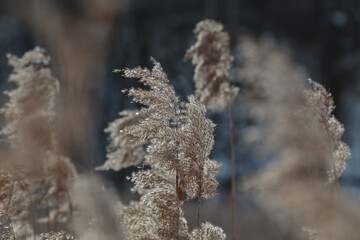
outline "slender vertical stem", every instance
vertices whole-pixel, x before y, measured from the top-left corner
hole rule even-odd
[[[229,122],[230,120],[230,137],[231,163],[232,181],[231,185],[232,201],[232,240],[236,240],[236,189],[236,174],[235,159],[234,138],[234,133],[233,112],[233,99],[230,99],[229,109],[230,117]],[[230,89],[232,85],[232,82],[230,79]]]
[[[200,219],[201,203],[201,196],[199,196],[198,199],[198,210],[197,227],[199,228],[200,236],[200,240],[202,240],[202,233],[200,227]]]
[[[198,203],[198,208],[197,225],[198,229],[199,227],[200,236],[200,240],[202,240],[202,232],[200,228],[200,222],[201,218],[200,220],[201,214],[200,215],[201,211],[201,206],[202,190],[202,173],[203,169],[201,166],[201,172],[199,186]]]
[[[179,182],[178,184],[179,178],[178,171],[176,168],[176,191],[177,201],[179,201]],[[179,225],[178,227],[177,225],[178,232],[176,234],[176,239],[178,240],[179,238]],[[180,216],[180,208],[178,211],[178,212]],[[176,221],[176,223],[178,226],[178,221]],[[178,156],[178,152],[176,149],[177,153],[177,157]]]
[[[198,206],[197,221],[197,226],[199,229],[200,225],[200,220],[201,206],[201,198],[199,195],[198,200]]]

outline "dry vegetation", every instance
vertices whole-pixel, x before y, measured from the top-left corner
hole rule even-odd
[[[61,133],[65,125],[74,124],[75,134],[83,134],[82,129],[77,129],[85,114],[78,119],[70,114],[79,107],[65,109],[73,101],[76,94],[63,93],[61,101],[56,105],[56,98],[60,90],[59,82],[52,74],[49,66],[50,58],[43,49],[37,47],[20,57],[8,55],[9,63],[13,69],[8,81],[15,83],[15,88],[5,92],[9,101],[0,109],[6,120],[1,131],[0,211],[1,239],[135,239],[220,240],[226,238],[225,232],[202,217],[202,204],[204,200],[215,197],[218,184],[216,179],[221,163],[209,158],[214,144],[214,123],[206,117],[206,108],[219,111],[225,107],[229,107],[233,181],[232,214],[227,214],[233,226],[233,233],[226,233],[234,239],[244,239],[245,233],[236,236],[236,221],[233,122],[233,102],[236,97],[247,110],[242,114],[255,123],[244,131],[244,139],[259,146],[262,155],[271,156],[272,161],[246,182],[247,194],[261,206],[262,213],[270,216],[280,230],[282,239],[358,239],[359,233],[357,225],[360,221],[358,203],[341,191],[338,180],[345,168],[345,162],[350,156],[349,147],[340,139],[345,129],[332,114],[334,104],[330,93],[319,84],[312,81],[308,84],[304,72],[294,64],[284,50],[274,44],[243,38],[239,44],[239,51],[244,59],[233,81],[230,76],[233,58],[230,54],[230,39],[222,24],[207,19],[197,24],[195,31],[197,41],[185,55],[196,65],[194,77],[196,93],[181,102],[160,64],[153,58],[153,69],[140,68],[116,70],[128,78],[135,78],[146,87],[122,90],[142,107],[137,110],[125,110],[119,113],[120,117],[105,129],[110,139],[105,164],[94,168],[99,171],[119,170],[132,166],[139,166],[129,179],[133,184],[133,191],[139,195],[139,199],[124,205],[115,192],[93,174],[78,174],[73,161],[63,154],[64,149],[60,143]],[[196,226],[190,230],[182,207],[191,199],[197,202]],[[80,77],[75,83],[84,84],[84,68],[80,66],[77,74],[65,77],[66,88],[70,90],[71,78]],[[67,61],[73,56],[69,50],[63,60]],[[89,106],[81,100],[78,104],[85,108]],[[243,85],[240,91],[234,84]],[[84,135],[73,138],[83,139]]]

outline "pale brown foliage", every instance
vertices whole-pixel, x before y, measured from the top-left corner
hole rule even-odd
[[[133,100],[145,106],[137,114],[141,116],[145,116],[142,120],[123,129],[120,133],[132,136],[133,140],[142,143],[148,143],[144,164],[149,165],[152,169],[137,172],[132,174],[131,181],[135,183],[133,190],[141,194],[139,202],[134,202],[124,209],[124,221],[129,239],[190,239],[186,221],[181,208],[183,193],[187,193],[189,198],[208,198],[214,195],[214,191],[218,184],[215,178],[220,165],[214,161],[208,159],[214,142],[213,137],[214,124],[209,120],[205,118],[205,108],[193,95],[188,98],[189,102],[180,103],[179,99],[176,94],[160,64],[153,59],[154,66],[151,71],[145,68],[124,69],[124,77],[139,78],[139,82],[149,86],[149,90],[131,88],[127,94],[133,97]],[[206,239],[214,239],[211,234]]]
[[[196,24],[194,32],[198,41],[186,52],[185,59],[192,59],[193,65],[196,65],[194,76],[194,80],[196,89],[196,94],[200,97],[200,101],[205,104],[208,109],[215,111],[220,111],[229,105],[230,121],[230,139],[231,161],[231,167],[232,181],[231,185],[232,199],[232,239],[236,240],[236,173],[235,158],[234,135],[233,108],[233,102],[238,93],[239,89],[233,85],[230,73],[233,58],[230,54],[230,37],[222,24],[213,20],[204,20]],[[198,215],[200,215],[200,201],[198,207]],[[198,226],[199,227],[199,219]]]
[[[40,240],[76,240],[76,239],[72,234],[64,232],[65,231],[62,231],[58,232],[54,232],[44,233],[40,234]]]
[[[201,228],[199,229],[194,229],[191,234],[191,240],[205,239],[209,239],[213,240],[217,239],[218,240],[225,240],[226,238],[226,236],[222,229],[218,227],[214,226],[211,223],[207,222],[206,222],[201,224]]]
[[[181,214],[180,204],[182,203],[178,199],[176,186],[180,169],[178,155],[178,143],[179,126],[181,119],[181,112],[179,108],[179,100],[175,93],[174,89],[168,84],[168,80],[159,63],[152,59],[154,63],[152,71],[140,68],[124,70],[124,76],[131,77],[140,78],[140,82],[150,86],[151,90],[134,89],[130,89],[128,95],[133,96],[135,101],[147,106],[149,108],[142,108],[140,114],[148,116],[140,123],[124,130],[126,134],[131,134],[142,142],[150,141],[145,158],[145,163],[152,167],[152,171],[140,171],[132,175],[132,180],[135,184],[135,189],[142,195],[138,204],[133,204],[126,213],[132,213],[125,216],[125,222],[131,223],[133,216],[140,217],[137,221],[142,222],[148,222],[147,218],[151,218],[152,223],[149,227],[148,236],[151,239],[167,239],[171,238],[184,239],[182,232],[188,227],[181,222],[186,222]],[[129,234],[133,239],[143,239],[144,236],[142,232],[137,231]],[[135,212],[145,210],[147,213],[140,216]],[[151,188],[148,190],[142,190],[146,188]]]
[[[110,123],[104,132],[110,133],[110,138],[111,142],[107,149],[107,159],[105,163],[101,166],[97,167],[96,170],[109,170],[111,169],[117,171],[130,166],[135,166],[141,163],[144,159],[145,153],[143,144],[135,141],[131,135],[125,134],[123,133],[123,129],[133,125],[139,124],[146,117],[135,111],[126,110],[119,113],[121,117]]]
[[[80,239],[89,240],[96,240],[100,239],[105,240],[114,240],[123,239],[123,230],[120,223],[122,211],[122,205],[114,192],[111,188],[106,187],[104,182],[96,176],[79,176],[74,182],[70,190],[70,194],[74,203],[77,207],[74,216],[74,221],[72,226],[72,231],[74,231]]]
[[[4,212],[0,212],[0,227],[1,235],[2,239],[9,240],[15,240],[15,235],[13,227],[11,223],[11,220],[7,217],[6,217]]]
[[[329,148],[328,133],[322,122],[313,117],[320,113],[307,103],[304,92],[305,78],[304,74],[296,65],[292,64],[288,56],[282,52],[275,46],[268,43],[257,43],[245,38],[239,46],[245,60],[240,73],[246,84],[252,86],[253,92],[246,97],[251,97],[254,109],[250,114],[263,124],[250,132],[261,136],[262,149],[275,154],[277,160],[254,177],[250,184],[255,187],[257,199],[281,225],[282,229],[288,233],[288,237],[292,239],[302,239],[301,226],[316,226],[318,239],[357,239],[359,232],[356,224],[360,219],[360,213],[356,204],[342,194],[342,203],[338,199],[333,187],[325,184],[328,178],[327,172],[331,167],[333,149]],[[326,107],[322,105],[320,100],[316,105]]]
[[[21,58],[12,55],[8,55],[9,63],[14,69],[9,78],[9,82],[13,82],[18,86],[10,91],[4,91],[9,98],[9,102],[0,110],[6,117],[6,124],[0,133],[9,141],[10,145],[20,156],[16,158],[25,169],[41,172],[41,168],[37,167],[41,164],[41,160],[46,151],[53,150],[55,146],[54,128],[53,124],[55,115],[53,110],[55,103],[55,97],[59,89],[59,84],[56,78],[52,76],[51,71],[48,66],[50,59],[45,53],[43,49],[37,48],[28,52]]]
[[[14,69],[14,73],[10,75],[9,80],[17,85],[13,90],[4,92],[9,96],[9,102],[0,110],[5,116],[6,123],[1,132],[2,136],[10,149],[12,154],[6,159],[8,163],[1,166],[7,171],[7,175],[1,174],[2,180],[8,182],[1,191],[2,196],[9,196],[9,185],[11,181],[14,186],[13,195],[10,202],[9,218],[12,219],[16,237],[21,239],[33,235],[32,227],[29,223],[29,207],[37,202],[45,209],[47,216],[37,219],[48,224],[53,223],[54,229],[58,227],[58,222],[65,222],[71,214],[72,206],[68,190],[68,186],[76,175],[76,169],[70,160],[60,154],[57,144],[55,122],[55,101],[59,88],[58,80],[52,76],[49,66],[50,59],[42,48],[37,48],[26,53],[20,58],[8,54],[10,64]],[[0,201],[4,203],[4,198]]]
[[[337,180],[342,174],[345,168],[345,161],[351,157],[350,149],[346,143],[341,140],[341,136],[343,135],[344,131],[344,127],[332,114],[335,108],[331,93],[327,92],[325,88],[318,83],[309,80],[313,90],[307,90],[305,93],[308,103],[312,108],[315,114],[314,118],[315,117],[320,123],[327,135],[327,139],[329,151],[332,151],[331,170],[328,170],[329,182],[333,182]]]
[[[7,217],[6,223],[9,223],[4,227],[5,235],[11,236],[19,238],[24,238],[33,234],[33,230],[31,224],[29,220],[29,208],[31,204],[31,193],[30,195],[31,188],[28,181],[24,177],[22,174],[17,174],[16,171],[11,172],[8,168],[7,171],[3,170],[0,170],[0,208],[3,212],[2,216],[0,221],[2,222],[4,217],[5,212],[7,214],[6,219]]]
[[[43,179],[42,186],[45,191],[40,203],[48,208],[49,208],[49,215],[45,217],[38,220],[40,222],[45,222],[64,223],[68,221],[72,216],[72,208],[73,208],[68,188],[73,182],[75,177],[77,177],[77,172],[74,166],[68,158],[61,156],[56,155],[52,153],[47,153],[47,160],[48,162],[45,166],[45,172],[46,174]]]
[[[189,96],[189,103],[184,104],[184,110],[186,114],[186,122],[181,129],[182,133],[180,136],[180,144],[179,144],[181,164],[181,175],[184,175],[184,188],[189,198],[193,198],[197,197],[207,199],[215,196],[214,190],[218,187],[218,183],[215,178],[221,165],[214,160],[210,160],[209,158],[214,142],[213,132],[215,127],[214,123],[210,120],[205,118],[206,108],[193,96]]]
[[[234,58],[230,54],[230,38],[228,33],[224,29],[223,25],[213,20],[204,20],[196,24],[194,32],[198,41],[187,51],[185,58],[186,60],[192,58],[192,63],[196,65],[195,70],[194,79],[196,90],[196,94],[200,96],[200,100],[208,108],[212,110],[223,110],[237,94],[239,89],[231,85],[230,82],[231,77],[229,72]]]

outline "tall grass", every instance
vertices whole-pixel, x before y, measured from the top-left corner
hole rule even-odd
[[[248,109],[242,113],[255,124],[244,131],[244,140],[258,145],[259,151],[273,160],[246,181],[247,193],[260,207],[261,212],[271,217],[280,230],[282,239],[358,239],[360,214],[357,201],[339,189],[338,180],[345,168],[345,162],[350,156],[350,149],[341,139],[345,127],[331,114],[335,107],[330,93],[319,84],[308,80],[304,71],[294,63],[284,50],[272,43],[243,38],[239,44],[239,51],[243,59],[236,78],[232,80],[229,74],[233,59],[230,54],[230,40],[221,23],[206,19],[198,24],[195,31],[198,42],[185,54],[196,66],[194,77],[197,92],[181,102],[160,63],[151,57],[153,69],[137,67],[115,70],[127,78],[135,78],[145,88],[131,88],[122,91],[141,107],[136,110],[125,110],[104,130],[109,134],[110,144],[107,149],[107,161],[95,169],[101,171],[115,170],[119,171],[130,166],[139,166],[129,178],[139,198],[127,204],[123,203],[117,193],[95,175],[79,174],[70,158],[65,156],[59,140],[62,136],[59,132],[65,124],[57,125],[58,115],[65,112],[60,105],[72,100],[56,101],[61,86],[50,70],[50,58],[44,49],[36,48],[19,57],[9,55],[8,59],[13,71],[8,80],[16,84],[13,89],[5,92],[9,101],[0,109],[6,120],[1,131],[2,143],[2,155],[0,177],[0,199],[1,239],[143,239],[212,240],[225,239],[226,235],[222,228],[203,220],[203,201],[218,196],[216,192],[218,185],[216,177],[222,164],[210,158],[214,142],[215,124],[206,117],[206,108],[215,109],[230,106],[231,121],[235,98]],[[233,239],[244,239],[245,233],[236,236],[236,228],[241,226],[235,220],[236,208],[235,189],[233,128],[231,129],[232,181],[232,211]],[[196,227],[190,228],[183,209],[186,204],[197,199]],[[238,96],[237,84],[243,87]]]

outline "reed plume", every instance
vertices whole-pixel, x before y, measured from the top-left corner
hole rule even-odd
[[[222,24],[213,20],[205,20],[198,22],[194,31],[197,41],[187,52],[184,60],[191,59],[195,67],[194,79],[196,90],[196,94],[200,97],[200,101],[209,109],[215,111],[220,111],[229,106],[230,143],[231,163],[231,169],[232,181],[231,185],[232,203],[232,239],[236,240],[236,173],[235,158],[234,135],[233,108],[233,101],[238,94],[239,88],[233,85],[230,73],[231,67],[233,60],[233,56],[231,56],[230,43],[230,37]],[[198,220],[198,228],[200,223]],[[198,207],[200,208],[200,202]]]
[[[230,102],[235,98],[239,90],[238,88],[232,85],[231,80],[230,72],[233,60],[233,58],[230,53],[230,36],[225,30],[222,24],[213,20],[204,20],[197,23],[194,32],[198,41],[186,52],[185,60],[192,59],[192,62],[195,67],[194,79],[196,90],[196,94],[200,96],[200,100],[209,110],[219,111],[228,106]]]
[[[47,229],[57,229],[59,223],[67,221],[71,214],[72,205],[68,191],[68,185],[76,175],[76,169],[69,159],[61,155],[57,146],[55,119],[55,99],[59,89],[58,80],[52,76],[49,66],[50,58],[43,49],[36,47],[35,49],[27,52],[20,58],[12,55],[8,55],[10,65],[14,68],[14,72],[9,76],[9,81],[16,84],[14,90],[4,92],[9,97],[9,101],[1,110],[5,117],[6,123],[0,133],[10,150],[11,154],[5,162],[7,174],[15,186],[10,207],[9,216],[12,220],[16,237],[23,238],[33,235],[32,227],[29,223],[29,207],[37,202],[46,212],[46,216],[37,219],[47,224]],[[1,192],[5,196],[9,196],[8,187]],[[26,227],[26,231],[17,230],[17,225]],[[2,177],[7,176],[2,173]],[[9,184],[9,180],[5,180]]]
[[[105,131],[110,134],[109,138],[111,142],[107,149],[107,159],[105,163],[98,167],[94,169],[99,170],[104,170],[106,171],[111,169],[117,171],[130,166],[136,166],[140,164],[144,159],[145,153],[143,144],[133,140],[132,135],[126,134],[122,130],[130,126],[138,124],[145,119],[146,116],[142,115],[136,110],[125,110],[119,113],[120,117],[114,121],[109,124]]]
[[[357,239],[359,232],[355,223],[359,221],[360,213],[356,204],[343,193],[342,202],[336,197],[334,189],[331,185],[325,184],[328,180],[328,171],[332,169],[334,144],[329,141],[329,133],[323,121],[319,121],[319,117],[329,109],[328,101],[322,102],[318,90],[319,86],[315,85],[315,91],[304,94],[306,76],[302,69],[292,63],[289,57],[271,43],[257,43],[245,37],[240,45],[240,50],[244,57],[244,63],[239,73],[244,83],[250,90],[247,94],[252,103],[249,115],[252,119],[257,119],[260,124],[247,132],[248,139],[260,141],[262,145],[261,150],[275,157],[276,161],[266,167],[254,177],[250,184],[256,189],[255,197],[259,202],[280,225],[287,239],[303,239],[304,233],[300,230],[305,226],[309,226],[311,237],[318,239]],[[309,94],[313,97],[311,105],[306,98]],[[335,131],[338,137],[341,132]],[[322,96],[330,96],[326,94]]]
[[[76,240],[76,238],[72,235],[69,233],[63,232],[65,231],[61,231],[59,232],[54,232],[44,233],[40,234],[40,240]]]
[[[314,112],[314,116],[324,129],[323,129],[326,133],[329,151],[333,152],[331,160],[332,162],[331,167],[328,171],[328,179],[330,183],[335,182],[342,174],[345,169],[345,161],[351,157],[350,149],[346,143],[340,139],[344,132],[344,127],[335,117],[332,113],[335,108],[331,93],[327,91],[322,85],[311,80],[308,81],[313,89],[306,90],[305,94],[308,104],[312,108]]]
[[[186,193],[188,199],[195,198],[208,198],[214,195],[214,191],[217,186],[216,175],[220,165],[213,160],[208,159],[212,148],[214,124],[209,120],[205,118],[205,107],[193,96],[189,96],[188,102],[180,102],[160,64],[153,59],[154,66],[151,71],[145,68],[126,69],[122,70],[125,77],[138,78],[140,82],[149,87],[149,90],[131,88],[126,92],[136,102],[144,106],[136,114],[140,116],[146,116],[140,122],[126,126],[120,133],[132,136],[132,141],[136,141],[140,144],[148,144],[145,157],[144,164],[150,166],[149,170],[141,170],[132,174],[131,181],[135,183],[133,190],[140,194],[140,202],[133,202],[128,206],[124,208],[124,221],[129,239],[190,239],[191,235],[207,239],[220,239],[214,236],[222,236],[223,240],[225,236],[220,228],[212,227],[208,224],[204,224],[190,235],[181,207]]]
[[[36,166],[42,165],[41,159],[46,152],[55,148],[54,113],[55,99],[56,95],[59,90],[59,84],[56,78],[52,76],[49,66],[50,59],[40,47],[28,52],[21,58],[8,54],[9,63],[13,68],[13,72],[9,78],[9,82],[15,83],[17,87],[12,90],[3,92],[9,97],[9,102],[0,110],[4,115],[6,119],[6,125],[0,132],[11,148],[16,149],[17,154],[24,154],[14,160],[21,160],[21,164],[25,169],[38,170],[42,170]]]

